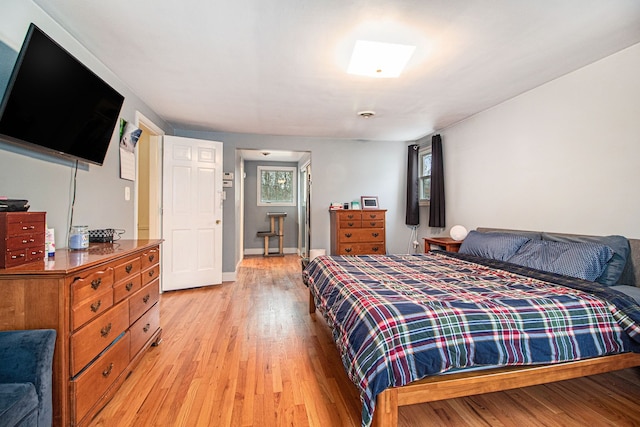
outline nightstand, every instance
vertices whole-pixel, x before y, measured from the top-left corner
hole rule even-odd
[[[458,252],[459,249],[463,241],[457,241],[449,237],[426,237],[428,238],[423,238],[424,242],[424,251],[425,253],[430,251],[432,245],[438,246],[442,247],[445,251],[454,252]]]

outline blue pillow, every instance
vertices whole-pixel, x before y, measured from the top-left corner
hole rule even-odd
[[[463,242],[459,250],[460,253],[469,254],[485,258],[505,261],[515,254],[521,246],[531,239],[527,237],[511,233],[487,232],[485,233],[471,230]]]
[[[583,279],[593,282],[601,275],[607,263],[613,257],[613,250],[607,246],[595,243],[560,242],[540,240],[541,241],[530,241],[523,245],[508,261],[512,263],[540,270]]]
[[[613,257],[609,260],[602,273],[595,281],[608,286],[617,285],[625,267],[630,251],[630,245],[628,239],[622,236],[617,235],[605,236],[596,236],[562,235],[550,233],[542,233],[543,240],[566,242],[579,242],[598,243],[610,247],[614,252]]]

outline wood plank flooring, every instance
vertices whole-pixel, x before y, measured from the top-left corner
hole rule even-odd
[[[152,347],[116,395],[91,423],[91,427],[108,426],[359,426],[361,407],[356,389],[347,378],[325,322],[319,314],[308,315],[308,293],[302,282],[299,257],[290,255],[283,257],[249,257],[242,262],[236,282],[226,282],[219,286],[163,293],[160,300],[163,341],[158,347]],[[399,426],[635,426],[640,425],[640,369],[628,369],[623,371],[546,385],[400,408]]]

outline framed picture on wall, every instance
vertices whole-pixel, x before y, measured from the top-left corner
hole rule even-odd
[[[361,196],[361,208],[364,209],[379,209],[378,198],[377,196]]]

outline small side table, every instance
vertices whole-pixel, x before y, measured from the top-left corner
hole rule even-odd
[[[449,237],[427,237],[423,238],[424,242],[424,251],[425,253],[430,251],[432,245],[443,247],[445,251],[454,252],[458,252],[461,245],[463,241],[457,241]]]

